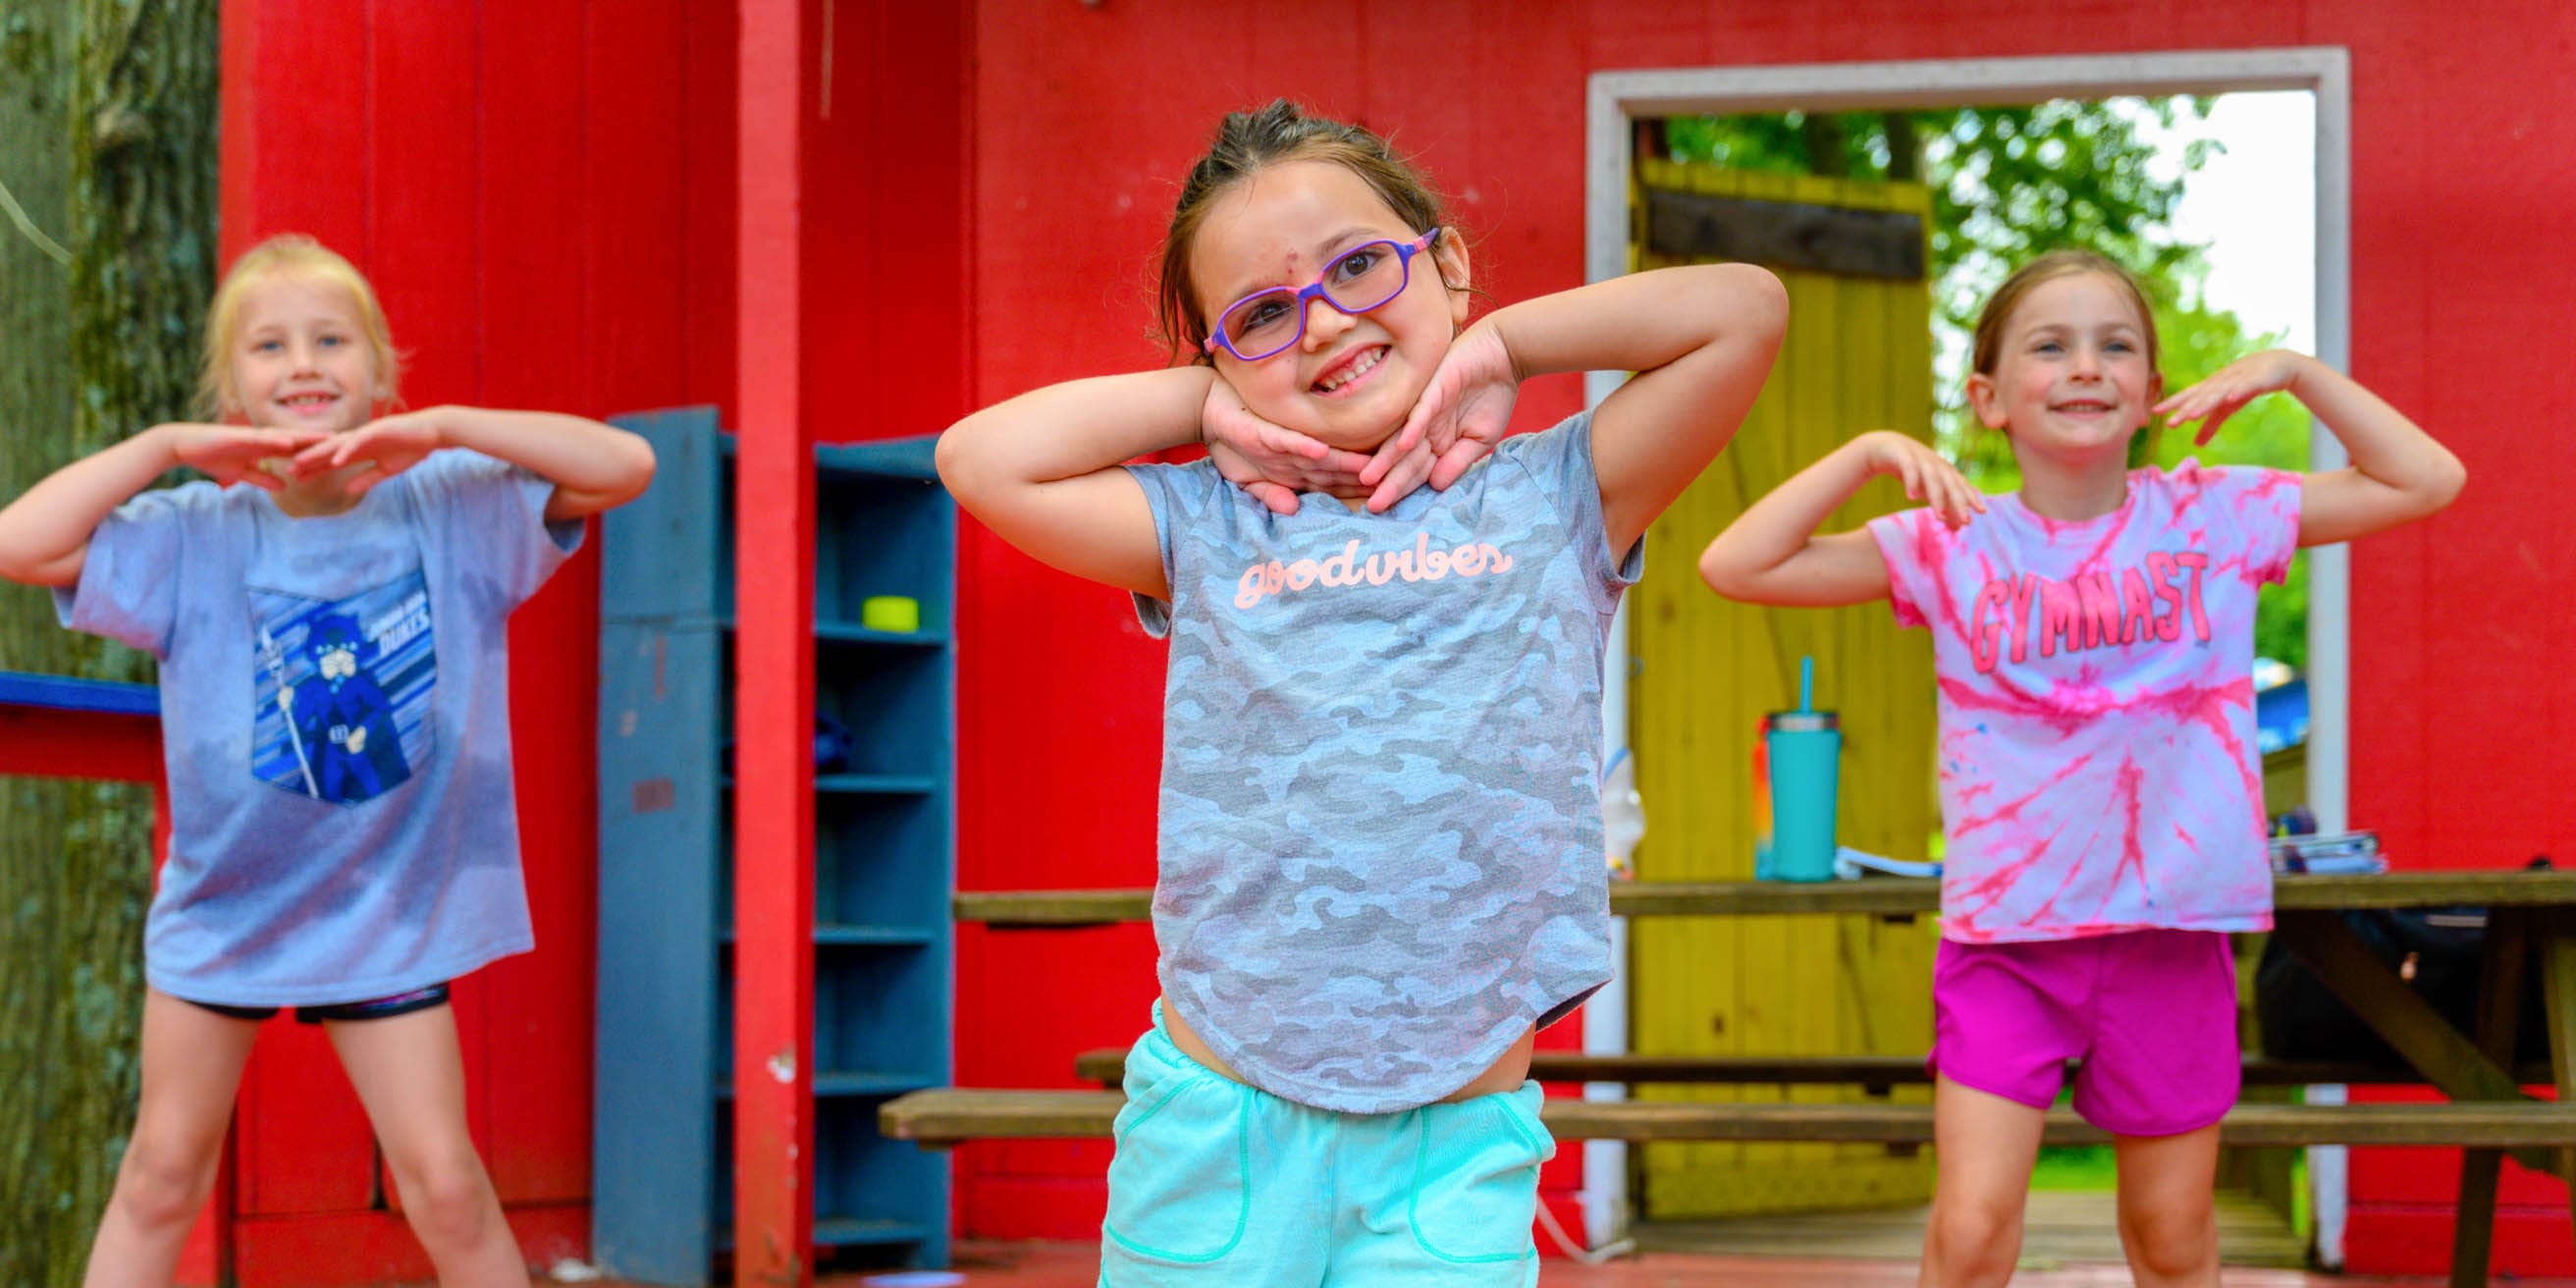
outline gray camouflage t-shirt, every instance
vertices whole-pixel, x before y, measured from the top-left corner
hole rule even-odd
[[[1602,652],[1619,595],[1641,572],[1642,541],[1619,559],[1607,548],[1587,412],[1544,432],[1511,438],[1445,493],[1422,488],[1377,516],[1314,493],[1294,516],[1275,516],[1206,463],[1130,466],[1154,512],[1173,603],[1137,598],[1147,629],[1170,638],[1154,918],[1162,993],[1214,1051],[1254,1086],[1297,1102],[1349,1113],[1388,1113],[1440,1100],[1486,1069],[1530,1026],[1560,1019],[1610,978],[1606,874],[1599,800]]]
[[[292,519],[259,489],[198,483],[137,495],[93,529],[78,586],[55,593],[64,624],[151,652],[158,660],[172,835],[145,931],[146,974],[153,986],[179,999],[242,1006],[318,1005],[373,999],[424,987],[533,946],[516,832],[507,692],[506,619],[577,547],[584,525],[541,520],[554,485],[530,472],[470,451],[443,450],[375,488],[342,515]]]

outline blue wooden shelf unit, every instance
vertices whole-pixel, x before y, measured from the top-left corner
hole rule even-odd
[[[709,407],[616,417],[652,443],[661,466],[651,491],[603,520],[598,758],[600,855],[593,1257],[611,1275],[653,1284],[707,1285],[731,1242],[734,946],[746,936],[792,933],[809,939],[814,957],[814,1242],[846,1264],[945,1266],[950,1209],[948,1156],[878,1135],[877,1110],[883,1098],[952,1081],[954,821],[953,509],[931,466],[931,439],[817,448],[815,666],[818,711],[853,733],[850,763],[817,769],[814,867],[816,926],[789,928],[733,924],[731,792],[734,477],[731,444]],[[921,606],[917,632],[862,627],[863,599],[907,595]]]

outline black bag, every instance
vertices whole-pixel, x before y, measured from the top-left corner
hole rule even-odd
[[[2461,1032],[2474,1038],[2487,916],[2484,907],[2352,909],[2337,915],[2373,953]],[[2255,971],[2255,998],[2262,1052],[2273,1059],[2356,1061],[2404,1067],[2397,1054],[2335,996],[2275,936],[2268,941]],[[2527,954],[2515,1060],[2546,1061],[2548,1049],[2539,953]],[[2548,868],[2544,857],[2529,866]]]

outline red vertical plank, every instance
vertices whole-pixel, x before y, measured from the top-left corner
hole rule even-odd
[[[479,24],[472,7],[415,5],[396,0],[377,0],[374,13],[365,170],[371,218],[367,245],[339,247],[370,275],[399,346],[409,356],[404,399],[413,406],[475,399],[480,237],[477,216],[478,85],[476,47]]]
[[[225,49],[225,145],[244,154],[225,171],[222,239],[227,259],[268,235],[284,231],[305,231],[353,258],[363,254],[369,213],[363,175],[367,161],[370,7],[357,4],[317,5],[290,0],[235,0],[225,6],[227,26],[243,33]]]
[[[736,5],[730,0],[686,0],[683,17],[686,55],[680,92],[684,112],[679,134],[684,166],[681,219],[688,254],[679,277],[685,334],[681,402],[719,404],[721,425],[735,425],[736,225]]]
[[[309,232],[344,253],[363,257],[369,198],[362,180],[367,162],[369,10],[363,5],[308,5],[289,0],[237,0],[225,6],[223,230],[226,261],[264,236],[289,230]],[[237,1110],[239,1178],[235,1216],[363,1209],[373,1193],[371,1135],[362,1109],[320,1035],[272,1025],[249,1061]],[[341,74],[315,75],[324,66]]]
[[[738,281],[739,435],[736,861],[737,908],[735,1234],[738,1281],[800,1286],[811,1283],[813,991],[811,946],[813,809],[811,736],[814,689],[811,626],[814,562],[813,464],[801,397],[803,178],[805,124],[815,98],[807,91],[807,24],[801,0],[757,0],[742,7],[739,78]]]
[[[819,102],[805,141],[805,291],[822,306],[806,314],[803,377],[816,441],[849,441],[935,433],[968,410],[966,377],[968,256],[965,11],[960,5],[875,5],[858,11],[844,4],[837,19],[827,109]]]
[[[260,132],[255,123],[259,99],[255,70],[260,67],[265,14],[262,7],[246,0],[220,5],[218,272],[248,244],[248,231],[259,225],[258,186],[252,180],[260,165]]]
[[[2441,230],[2412,248],[2434,290],[2422,320],[2425,364],[2438,376],[2424,398],[2399,405],[2441,425],[2477,482],[2453,511],[2409,534],[2424,554],[2422,582],[2428,620],[2436,623],[2428,684],[2415,699],[2426,707],[2425,752],[2442,779],[2428,859],[2433,866],[2514,866],[2545,850],[2556,826],[2537,748],[2560,744],[2566,731],[2550,726],[2551,694],[2565,693],[2568,653],[2544,609],[2576,590],[2570,568],[2540,559],[2564,513],[2564,452],[2532,451],[2534,427],[2561,423],[2576,406],[2576,391],[2555,364],[2496,360],[2531,323],[2563,308],[2571,128],[2536,103],[2570,67],[2566,10],[2520,0],[2467,27],[2435,18],[2422,67],[2435,92],[2415,106],[2429,136],[2424,171],[2402,196]],[[2555,24],[2560,56],[2552,73],[2535,75],[2530,33]],[[2553,264],[2559,272],[2512,272],[2503,266]],[[2478,211],[2473,234],[2461,227],[2460,214]],[[2470,636],[2457,627],[2483,619],[2484,629]],[[2476,371],[2463,390],[2452,374]]]
[[[407,367],[401,378],[402,400],[412,406],[471,401],[477,397],[477,298],[480,239],[476,216],[476,7],[411,5],[397,0],[377,0],[372,9],[364,176],[371,216],[365,246],[340,248],[372,279]],[[491,1045],[483,1021],[493,1008],[484,1004],[484,980],[471,976],[457,981],[456,1017],[468,1117],[478,1154],[490,1154],[490,1105],[497,1093],[483,1059]],[[400,1211],[401,1198],[386,1171],[382,1184],[391,1206]]]
[[[505,1204],[587,1199],[589,1174],[592,983],[595,972],[595,820],[596,554],[586,549],[511,619],[511,732],[522,863],[536,943],[535,952],[494,963],[476,974],[475,1008],[488,1037],[476,1074],[488,1088],[484,1161]],[[583,250],[601,204],[583,179],[584,6],[497,4],[483,9],[474,203],[483,231],[475,318],[481,380],[475,398],[487,405],[598,413],[583,393],[580,358],[599,343],[589,323]]]
[[[236,1216],[254,1218],[366,1210],[375,1199],[373,1136],[363,1110],[319,1027],[280,1021],[264,1026],[249,1061],[236,1107],[240,1177]]]
[[[683,135],[684,5],[678,0],[602,5],[592,13],[581,110],[585,125],[582,159],[591,208],[603,216],[590,224],[585,271],[588,280],[586,334],[592,337],[586,384],[595,411],[615,411],[673,405],[682,397],[684,299],[677,283],[691,250],[682,237],[683,152],[672,143]]]
[[[2446,235],[2449,215],[2409,195],[2429,164],[2424,118],[2416,103],[2436,88],[2426,80],[2422,46],[2433,38],[2421,16],[2382,6],[2343,12],[2312,38],[2350,44],[2353,50],[2351,138],[2369,142],[2351,148],[2350,374],[2401,407],[2424,408],[2434,369],[2427,365],[2425,321],[2438,288],[2417,248]],[[2349,791],[2351,825],[2377,829],[2393,862],[2402,867],[2425,866],[2429,856],[2429,790],[2440,775],[2427,757],[2425,705],[2415,697],[2432,678],[2430,641],[2440,628],[2426,614],[2423,534],[2398,533],[2350,546]],[[2476,452],[2470,451],[2473,486],[2463,504],[2476,505]]]

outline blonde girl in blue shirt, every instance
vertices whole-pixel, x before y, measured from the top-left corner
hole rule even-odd
[[[229,272],[210,306],[203,381],[209,410],[248,422],[161,424],[57,471],[0,511],[0,577],[52,588],[66,624],[147,650],[158,658],[172,837],[146,927],[140,1109],[87,1265],[86,1288],[170,1285],[188,1229],[206,1201],[239,1082],[261,1020],[285,1007],[325,1029],[368,1115],[409,1221],[445,1288],[528,1288],[528,1271],[467,1129],[462,1063],[447,981],[533,945],[518,854],[508,733],[506,619],[578,545],[584,517],[636,497],[653,476],[654,456],[641,438],[589,420],[548,413],[440,407],[378,418],[395,396],[398,364],[375,293],[350,263],[306,237],[284,236],[254,247]],[[184,464],[214,480],[144,492],[160,474]]]

